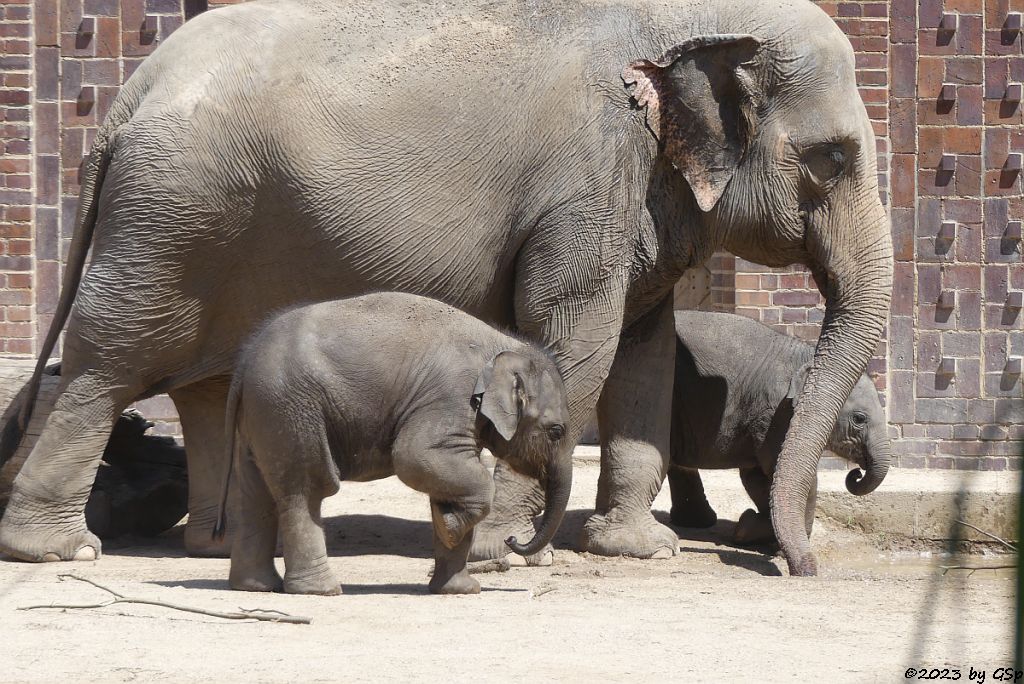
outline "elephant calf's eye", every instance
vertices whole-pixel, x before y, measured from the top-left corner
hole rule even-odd
[[[564,437],[565,433],[565,427],[560,424],[555,424],[548,428],[547,431],[548,436],[551,441],[554,442],[558,441]]]
[[[852,421],[855,425],[861,427],[867,424],[867,418],[865,414],[857,412],[852,414]]]

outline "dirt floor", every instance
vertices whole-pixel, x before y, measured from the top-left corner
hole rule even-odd
[[[348,485],[326,504],[328,543],[345,594],[336,598],[246,594],[227,590],[228,561],[184,558],[180,526],[153,544],[108,544],[98,563],[34,565],[0,561],[0,678],[4,681],[160,681],[279,682],[412,680],[423,681],[507,680],[606,681],[780,681],[903,682],[908,668],[960,668],[965,682],[970,668],[992,670],[1010,665],[1014,578],[1010,571],[940,572],[951,561],[931,552],[881,550],[876,541],[819,519],[813,540],[823,575],[813,579],[786,578],[782,559],[727,544],[732,523],[748,505],[732,482],[735,473],[717,473],[705,482],[722,522],[709,531],[680,530],[682,553],[667,561],[608,559],[572,552],[571,548],[594,499],[598,467],[578,467],[571,509],[559,537],[553,566],[477,575],[484,589],[479,596],[435,597],[425,591],[431,563],[427,500],[394,480]],[[16,610],[34,604],[100,602],[103,592],[83,583],[56,579],[70,571],[129,595],[224,611],[261,607],[312,617],[312,625],[235,622],[148,606],[119,605],[93,610]],[[669,503],[667,486],[654,507],[666,522]],[[1007,558],[967,558],[973,564],[1007,562]],[[731,483],[717,492],[715,482]]]

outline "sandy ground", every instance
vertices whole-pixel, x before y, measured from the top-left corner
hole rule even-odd
[[[709,531],[680,530],[682,553],[669,560],[606,559],[570,551],[595,496],[598,467],[578,467],[571,509],[559,537],[553,566],[478,575],[484,590],[479,596],[435,597],[425,591],[431,564],[427,500],[394,480],[348,485],[326,504],[328,543],[345,594],[336,598],[245,594],[227,590],[228,561],[185,558],[180,527],[149,544],[108,544],[98,563],[35,565],[0,561],[0,677],[4,681],[216,681],[245,682],[510,680],[516,678],[563,681],[775,681],[902,682],[907,668],[961,668],[966,682],[970,667],[989,671],[1010,664],[1014,582],[1009,571],[941,574],[938,565],[950,562],[918,551],[882,551],[864,536],[819,519],[813,539],[823,573],[815,579],[785,578],[781,559],[727,544],[732,523],[747,505],[729,472],[706,478],[708,492],[723,521]],[[72,571],[129,595],[222,610],[257,607],[310,616],[311,626],[229,621],[146,606],[119,605],[93,610],[16,610],[31,604],[98,602],[104,593],[83,583],[57,580],[57,574]],[[654,506],[666,521],[669,502],[667,486]]]

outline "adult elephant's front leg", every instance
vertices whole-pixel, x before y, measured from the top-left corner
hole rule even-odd
[[[667,558],[678,552],[678,536],[672,529],[655,521],[650,508],[661,487],[667,470],[670,444],[671,409],[675,346],[671,300],[667,298],[660,306],[635,324],[623,334],[598,406],[598,417],[602,443],[601,466],[595,514],[585,524],[582,537],[582,550],[606,556],[624,555],[641,558]]]
[[[545,346],[553,354],[564,381],[572,419],[568,438],[576,443],[595,407],[604,381],[614,358],[621,326],[624,292],[623,279],[612,277],[600,280],[601,273],[582,274],[571,290],[595,292],[588,300],[581,302],[570,295],[556,297],[558,305],[552,308],[550,292],[545,291],[555,281],[550,274],[557,272],[558,266],[541,260],[530,265],[521,276],[517,296],[517,331]],[[490,515],[475,528],[470,560],[474,561],[504,558],[515,564],[523,563],[520,557],[511,553],[504,541],[511,536],[521,539],[531,539],[535,532],[534,519],[543,510],[545,498],[543,490],[537,481],[516,473],[502,461],[498,461],[494,472],[495,494]],[[551,565],[553,558],[551,545],[524,561],[530,565]],[[547,251],[548,256],[557,256],[557,252]]]
[[[189,482],[188,519],[185,532],[186,551],[193,556],[229,557],[231,549],[231,529],[230,520],[225,538],[214,540],[212,533],[216,520],[228,455],[226,451],[225,410],[229,381],[225,376],[210,379],[173,391],[171,397],[179,413],[185,443]],[[235,508],[229,505],[229,512]]]

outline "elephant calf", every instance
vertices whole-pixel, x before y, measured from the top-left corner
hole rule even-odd
[[[501,333],[468,314],[434,300],[410,294],[380,293],[293,308],[275,317],[252,338],[242,352],[229,393],[227,422],[236,427],[229,448],[238,440],[237,464],[241,498],[240,525],[232,545],[230,583],[233,589],[318,594],[340,594],[340,588],[329,566],[320,513],[321,500],[337,492],[341,480],[368,481],[396,474],[406,485],[429,495],[434,535],[435,570],[428,586],[433,593],[479,593],[479,584],[465,569],[474,526],[489,513],[494,492],[491,474],[480,460],[482,446],[516,470],[546,483],[545,513],[535,537],[523,546],[511,536],[506,542],[517,554],[534,555],[550,542],[564,514],[570,492],[572,445],[566,434],[569,411],[562,379],[552,360],[542,350]],[[282,581],[273,563],[279,526],[287,571]],[[229,467],[216,534],[223,534]]]
[[[671,462],[668,476],[672,499],[672,522],[685,527],[710,527],[716,523],[716,512],[708,505],[697,469],[739,469],[743,485],[758,511],[747,509],[736,526],[736,541],[744,544],[774,540],[769,504],[772,479],[793,412],[811,364],[815,347],[746,318],[734,314],[675,311],[677,346],[674,388]],[[845,480],[849,491],[860,496],[873,491],[884,479],[891,459],[885,415],[872,381],[863,373],[842,408],[825,448],[859,465],[866,473],[854,468]],[[808,535],[813,522],[816,481],[805,506]]]

